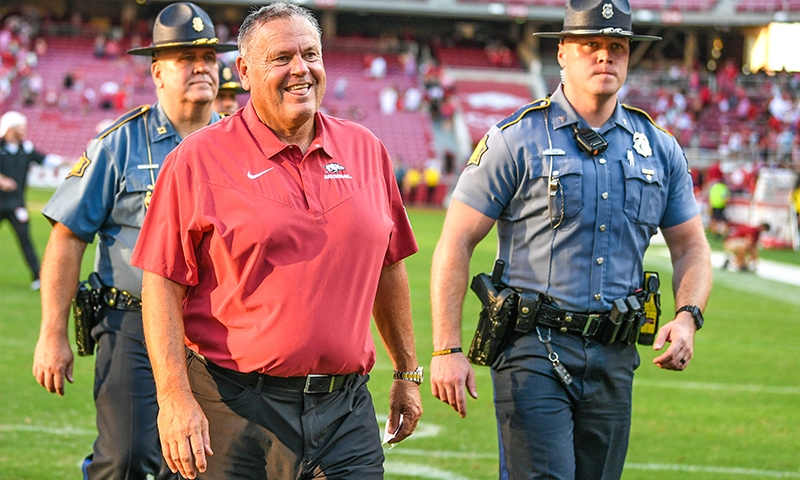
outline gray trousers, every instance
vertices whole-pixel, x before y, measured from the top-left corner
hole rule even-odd
[[[552,348],[572,376],[574,382],[566,389],[555,374],[545,346],[539,339],[535,330],[526,336],[515,336],[493,366],[496,410],[500,441],[500,478],[515,480],[527,479],[580,480],[615,480],[621,477],[628,445],[631,413],[633,371],[640,364],[635,345],[616,344],[608,345],[574,335],[540,327],[543,339],[550,332]]]
[[[96,353],[94,396],[97,413],[96,421],[98,435],[93,448],[92,461],[86,470],[89,479],[126,480],[144,480],[148,474],[155,475],[155,479],[176,478],[168,469],[162,457],[157,428],[158,409],[154,379],[144,343],[141,313],[105,309],[103,321],[92,330],[98,346]]]
[[[214,454],[208,458],[208,470],[197,477],[204,480],[212,479],[285,480],[297,479],[382,480],[384,455],[380,443],[380,434],[370,393],[367,388],[368,375],[357,376],[342,388],[331,393],[305,394],[301,391],[270,387],[257,383],[247,383],[227,370],[190,353],[187,358],[189,379],[194,395],[208,419],[211,448]]]

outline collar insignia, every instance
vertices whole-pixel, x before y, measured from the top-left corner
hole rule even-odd
[[[643,157],[648,157],[652,155],[652,150],[648,139],[644,133],[635,132],[633,136],[633,149]]]
[[[157,127],[157,133],[161,135],[165,134],[167,132],[167,128],[164,126],[161,126]]]

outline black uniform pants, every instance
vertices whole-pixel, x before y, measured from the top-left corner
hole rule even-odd
[[[27,218],[23,223],[19,220],[13,209],[6,209],[0,209],[0,223],[7,219],[12,226],[17,236],[25,258],[33,275],[33,280],[39,279],[40,267],[38,258],[36,254],[30,237],[29,224]]]
[[[91,331],[97,342],[94,395],[97,414],[96,421],[98,436],[94,444],[92,462],[87,469],[88,479],[127,480],[145,480],[148,474],[154,475],[157,480],[178,477],[169,471],[162,456],[157,428],[158,409],[155,384],[148,356],[145,347],[141,313],[105,309],[103,321]]]

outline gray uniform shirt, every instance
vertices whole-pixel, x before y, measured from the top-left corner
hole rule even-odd
[[[159,169],[167,155],[182,141],[158,102],[153,107],[143,106],[124,114],[110,127],[91,141],[84,154],[41,212],[51,221],[61,223],[87,243],[98,237],[95,267],[105,285],[112,286],[141,298],[142,270],[130,265],[130,260],[146,211],[145,201],[149,199]],[[219,120],[219,115],[213,112],[211,122]]]
[[[598,131],[609,143],[607,151],[594,157],[580,150],[576,143],[572,126],[588,129],[588,124],[576,114],[559,87],[549,100],[540,100],[527,105],[491,128],[476,148],[455,189],[453,197],[497,221],[498,239],[498,257],[508,263],[503,280],[508,285],[536,290],[551,295],[560,308],[576,312],[602,312],[610,310],[611,302],[641,287],[643,273],[643,255],[658,227],[667,228],[680,224],[699,214],[685,157],[675,138],[659,127],[643,112],[618,104],[611,118]],[[548,181],[552,177],[554,196],[549,195]]]

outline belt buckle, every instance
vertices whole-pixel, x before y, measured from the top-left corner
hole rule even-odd
[[[590,337],[595,335],[599,327],[601,315],[597,314],[589,314],[585,325],[582,334],[582,336],[586,337]],[[592,329],[592,324],[596,326]]]
[[[310,374],[306,376],[306,380],[303,392],[306,393],[331,393],[334,388],[335,376],[331,375],[315,374]],[[329,380],[329,384],[326,386],[324,381],[318,381],[326,378]]]

